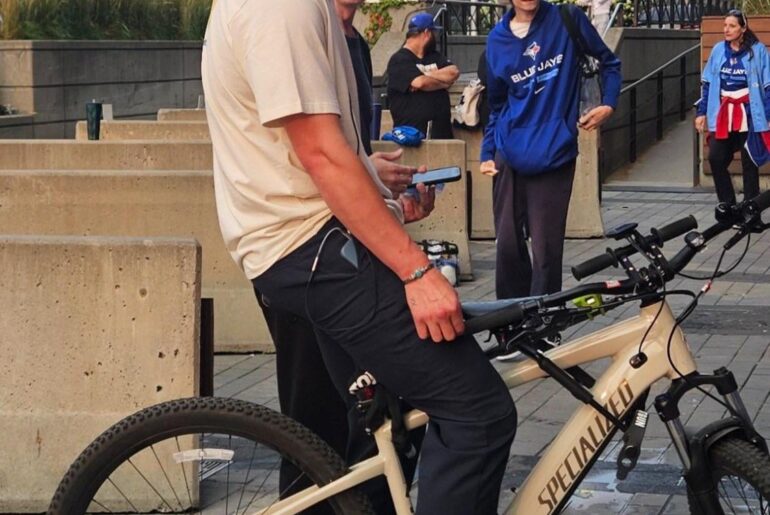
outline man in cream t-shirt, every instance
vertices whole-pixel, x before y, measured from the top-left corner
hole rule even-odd
[[[362,147],[358,129],[355,80],[344,36],[329,0],[219,0],[212,14],[204,44],[202,70],[208,117],[214,151],[214,177],[218,215],[226,246],[246,275],[273,305],[305,319],[315,328],[327,367],[341,392],[356,366],[370,371],[383,385],[432,417],[423,446],[418,513],[496,513],[500,484],[517,418],[509,393],[471,336],[461,336],[464,327],[456,293],[403,229],[399,205],[378,178]]]

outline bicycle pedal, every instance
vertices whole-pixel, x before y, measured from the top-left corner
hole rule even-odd
[[[617,460],[617,471],[616,476],[618,480],[625,480],[628,474],[636,465],[641,452],[641,446],[644,437],[649,416],[647,412],[642,410],[637,410],[634,415],[633,423],[630,425],[629,429],[624,432],[623,439],[623,445],[619,453]]]

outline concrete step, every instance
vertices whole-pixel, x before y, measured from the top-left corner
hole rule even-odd
[[[100,134],[99,139],[103,141],[146,140],[210,140],[208,126],[206,121],[175,121],[163,122],[140,120],[116,120],[114,121],[102,121],[100,127]],[[76,127],[76,140],[88,140],[86,121],[78,121]]]
[[[211,170],[213,165],[211,142],[202,140],[165,142],[159,141],[89,141],[67,140],[0,140],[0,169],[54,169],[77,170],[105,170],[109,169],[128,170]]]

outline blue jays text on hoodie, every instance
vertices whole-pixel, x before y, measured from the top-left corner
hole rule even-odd
[[[540,0],[539,7],[525,38],[516,37],[510,30],[510,22],[515,12],[511,9],[490,33],[487,45],[488,84],[487,89],[491,111],[490,120],[486,128],[481,153],[481,162],[493,159],[497,150],[516,173],[531,175],[545,172],[559,168],[577,156],[577,131],[580,79],[579,54],[564,24],[558,7],[544,0]],[[576,26],[585,41],[586,53],[599,61],[603,91],[602,104],[616,108],[621,84],[620,61],[609,49],[581,10],[573,7],[570,11]]]

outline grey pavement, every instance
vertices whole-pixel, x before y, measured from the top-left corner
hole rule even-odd
[[[770,233],[758,237],[754,236],[743,260],[732,273],[717,281],[684,326],[686,334],[702,372],[708,372],[726,365],[736,374],[746,404],[760,432],[770,435],[770,401],[768,397],[770,370]],[[624,482],[615,480],[615,461],[618,451],[617,438],[607,448],[575,494],[565,512],[569,514],[689,514],[680,473],[680,465],[662,424],[652,410],[639,464]],[[501,512],[514,495],[511,489],[519,484],[579,403],[554,381],[543,379],[512,390],[519,414],[519,427],[512,449],[500,504]],[[648,193],[613,191],[604,193],[602,210],[606,229],[628,221],[638,222],[642,230],[665,224],[688,214],[694,214],[704,228],[713,220],[714,195],[709,193]],[[236,397],[278,409],[273,355],[256,355],[222,355],[215,358],[215,388],[217,396]],[[494,243],[490,241],[472,242],[474,281],[463,283],[458,290],[463,301],[494,299]],[[723,416],[723,409],[699,392],[688,396],[680,403],[683,421],[696,427]],[[602,239],[566,241],[564,276],[565,289],[578,283],[569,273],[569,267],[601,252],[612,242]],[[564,335],[566,339],[585,334],[635,314],[638,305],[630,304],[574,328]],[[688,272],[702,275],[712,272],[721,247],[716,242],[688,266]],[[669,285],[669,289],[699,289],[704,282],[678,278]],[[725,256],[724,265],[730,266],[746,247],[741,244]],[[675,311],[679,311],[688,303],[684,297],[671,297],[670,302]],[[621,278],[615,268],[594,276],[600,279]],[[586,369],[591,373],[601,373],[607,361],[590,364]],[[650,399],[668,386],[662,381],[654,386]],[[678,244],[668,244],[663,250],[677,250]]]

